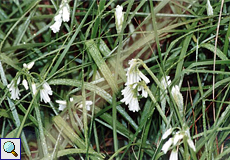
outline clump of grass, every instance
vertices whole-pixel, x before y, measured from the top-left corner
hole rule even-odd
[[[230,113],[229,101],[229,39],[230,33],[229,24],[229,3],[224,1],[175,1],[131,1],[72,1],[68,0],[56,1],[3,1],[0,6],[0,68],[1,106],[0,110],[1,138],[21,138],[22,144],[22,159],[153,159],[170,159],[174,156],[180,159],[223,159],[229,157],[229,126],[228,122]]]

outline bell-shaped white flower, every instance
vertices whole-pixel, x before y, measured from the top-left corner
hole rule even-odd
[[[125,97],[120,101],[122,102],[130,106],[128,106],[130,111],[136,112],[137,110],[137,113],[140,109],[137,96],[137,92],[136,94],[135,92],[132,85],[127,85],[121,92],[123,93],[121,94]]]
[[[190,138],[189,138],[188,137],[187,142],[189,145],[192,150],[193,148],[194,153],[196,150],[195,146],[193,142]]]
[[[60,9],[61,10],[59,10],[57,15],[54,18],[55,23],[49,27],[51,28],[50,29],[55,33],[59,32],[62,22],[62,21],[64,22],[68,22],[70,19],[70,9],[69,5],[66,0],[63,0],[60,6],[59,5]]]
[[[183,134],[179,131],[174,135],[173,140],[173,145],[175,146],[178,142],[179,141],[182,139],[183,139],[184,135],[185,134]]]
[[[170,138],[169,139],[163,146],[161,150],[162,150],[164,154],[166,154],[173,142],[173,140],[174,139]]]
[[[185,135],[187,138],[187,143],[189,144],[190,148],[192,148],[194,151],[195,153],[196,149],[195,146],[191,138],[189,128],[188,126],[185,131]]]
[[[170,156],[169,160],[178,160],[178,151],[175,149],[173,149],[170,155]]]
[[[171,93],[179,109],[180,114],[184,115],[183,114],[183,97],[181,93],[180,92],[179,86],[177,85],[176,85],[172,87]]]
[[[31,62],[27,64],[25,63],[24,62],[23,67],[29,70],[32,68],[35,63],[34,61]]]
[[[29,86],[28,88],[28,83],[26,79],[23,79],[22,83],[26,90],[28,90]]]
[[[167,85],[168,87],[171,83],[170,76],[164,76],[166,77],[162,77],[161,82],[161,84],[162,88],[166,90],[167,89]]]
[[[61,14],[59,14],[54,17],[55,23],[54,24],[50,26],[50,28],[54,33],[59,32],[62,22]]]
[[[53,94],[51,93],[53,93],[51,88],[47,82],[45,82],[44,84],[43,82],[42,89],[40,91],[40,101],[44,101],[45,103],[50,102],[50,97],[48,96]]]
[[[59,105],[59,109],[58,107],[59,111],[63,111],[66,107],[67,106],[67,102],[64,100],[56,100],[56,103],[60,104]]]
[[[127,80],[126,84],[132,84],[140,82],[141,80],[145,80],[143,81],[147,84],[151,81],[138,69],[139,63],[137,59],[133,59],[129,61],[129,63],[130,67],[128,69],[126,74],[127,76]]]
[[[207,11],[207,15],[210,16],[214,15],[213,14],[213,9],[211,5],[209,0],[207,0],[206,7]]]
[[[10,84],[7,85],[7,88],[8,86],[10,93],[11,91],[11,99],[15,100],[18,99],[19,99],[20,94],[19,90],[18,85],[20,82],[20,78],[19,76],[16,82],[14,81],[16,80],[12,80]]]
[[[172,133],[173,129],[174,128],[170,128],[163,134],[162,139],[165,139]]]
[[[62,16],[63,22],[68,22],[70,19],[70,8],[68,4],[67,3],[63,6],[62,11]]]
[[[123,8],[123,7],[118,5],[116,6],[115,15],[115,21],[116,25],[117,33],[120,33],[122,29],[122,25],[124,20],[124,13],[122,12]]]
[[[35,95],[37,90],[36,88],[36,84],[34,83],[31,84],[32,90],[33,95]]]

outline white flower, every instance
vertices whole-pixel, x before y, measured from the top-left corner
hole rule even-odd
[[[173,138],[173,145],[175,146],[179,140],[181,140],[184,136],[184,134],[181,134],[180,130],[179,132],[177,132]]]
[[[35,95],[36,91],[37,91],[36,86],[36,84],[34,83],[31,84],[32,90],[33,95]]]
[[[68,22],[70,19],[70,9],[68,4],[66,3],[67,4],[63,6],[62,11],[62,16],[63,22]]]
[[[129,61],[130,68],[129,66],[126,76],[127,74],[127,80],[126,84],[132,84],[142,81],[140,80],[144,80],[144,81],[147,85],[150,81],[138,68],[138,61],[137,59],[133,59]]]
[[[27,64],[25,63],[24,62],[23,67],[29,70],[32,68],[35,63],[34,61],[31,62]]]
[[[173,129],[174,128],[170,128],[163,134],[162,139],[165,139],[172,133]]]
[[[209,0],[207,0],[206,8],[207,10],[207,14],[208,16],[212,16],[213,14],[213,9],[211,5]]]
[[[63,111],[66,107],[67,106],[67,102],[63,100],[56,100],[56,103],[60,104],[59,105],[59,109],[58,107],[59,111]]]
[[[122,6],[117,5],[116,8],[115,15],[115,19],[116,25],[117,33],[120,33],[122,29],[122,25],[124,20],[124,13],[122,12],[123,8]]]
[[[189,127],[187,127],[186,131],[185,129],[185,134],[187,137],[187,143],[189,144],[190,148],[192,148],[194,151],[195,153],[196,149],[195,146],[191,138],[189,130]]]
[[[170,155],[170,156],[169,160],[178,160],[178,151],[175,149],[173,149]]]
[[[148,93],[145,89],[144,86],[140,85],[138,85],[138,91],[142,91],[142,97],[148,98],[146,97],[148,97]]]
[[[85,101],[85,106],[88,111],[90,111],[90,106],[94,103],[91,101]],[[80,105],[77,107],[82,108],[83,108],[83,103],[82,102],[78,104]]]
[[[60,7],[60,10],[59,10],[57,15],[54,18],[55,23],[54,24],[50,26],[50,28],[54,33],[59,32],[62,22],[62,21],[64,22],[68,22],[70,19],[70,8],[68,3],[66,3],[68,2],[64,0],[63,2],[62,0],[62,4],[58,7]]]
[[[56,33],[59,32],[61,25],[62,22],[61,21],[56,21],[52,26],[51,24],[50,29],[54,32],[52,33]]]
[[[187,141],[188,145],[189,143],[190,149],[191,147],[194,151],[195,153],[196,149],[195,146],[192,140],[190,139],[192,138],[188,138]]]
[[[50,98],[49,95],[52,95],[53,92],[52,92],[51,88],[47,82],[46,82],[42,85],[42,89],[40,91],[40,101],[42,101],[42,99],[45,103],[50,102]]]
[[[29,86],[28,88],[28,83],[26,79],[23,79],[22,83],[26,90],[28,90]]]
[[[163,145],[162,150],[164,154],[166,154],[173,142],[173,139],[171,138]]]
[[[180,92],[179,86],[177,85],[176,85],[172,87],[171,93],[179,109],[180,114],[183,114],[183,97],[181,93]]]
[[[74,102],[72,101],[74,100],[72,96],[70,99],[70,102]]]
[[[20,84],[20,78],[19,76],[16,83],[15,80],[12,80],[10,84],[7,85],[7,88],[8,86],[10,93],[11,91],[11,99],[15,100],[18,99],[19,99],[20,93],[18,87],[19,82]]]
[[[161,82],[161,84],[164,90],[165,89],[166,91],[167,87],[168,86],[171,84],[170,76],[165,76],[167,77],[162,77]]]
[[[137,111],[137,113],[140,109],[137,97],[134,93],[135,91],[133,89],[132,85],[127,85],[121,92],[123,93],[121,94],[125,97],[120,101],[123,102],[127,105],[128,103],[129,105],[129,110],[134,112]]]

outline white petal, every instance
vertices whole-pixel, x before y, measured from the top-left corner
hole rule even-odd
[[[20,76],[19,76],[17,80],[17,86],[19,84],[21,79]]]
[[[67,4],[63,7],[62,12],[63,10],[62,17],[64,22],[68,22],[70,19],[70,10],[68,4]]]
[[[170,155],[170,156],[169,160],[178,160],[178,153],[176,149],[173,149]]]
[[[70,100],[70,102],[73,102],[74,99],[71,97]]]
[[[162,150],[164,154],[166,154],[173,142],[173,140],[171,137],[163,146],[161,150]]]
[[[32,88],[32,92],[34,96],[36,92],[37,91],[36,86],[35,82],[34,84],[33,82],[31,86]]]
[[[61,105],[66,105],[68,103],[64,100],[56,100],[56,103],[63,104]]]
[[[185,136],[182,134],[178,133],[177,132],[173,138],[173,145],[175,146],[179,140],[180,140]]]
[[[26,63],[23,63],[23,67],[25,68],[29,68],[28,67]]]
[[[23,79],[22,83],[26,90],[28,90],[29,86],[28,88],[28,83],[26,79]]]
[[[124,13],[122,12],[123,8],[122,6],[117,5],[115,13],[115,19],[117,32],[120,33],[122,28],[122,26],[124,19]]]
[[[62,22],[62,17],[60,13],[58,14],[54,17],[55,22]],[[62,14],[62,11],[61,12]]]
[[[187,140],[187,142],[189,145],[194,151],[195,153],[196,149],[195,146],[193,142],[189,137]]]
[[[213,14],[213,9],[211,5],[209,0],[207,0],[206,9],[207,7],[207,14],[208,16],[212,16]]]
[[[30,70],[33,66],[35,63],[33,60],[32,62],[31,62],[28,64],[27,65],[28,70]]]
[[[150,81],[141,71],[140,71],[139,72],[139,76],[144,80],[147,85]]]
[[[52,33],[56,33],[59,32],[61,25],[62,22],[61,21],[56,21],[52,26],[51,24],[50,29],[54,32]]]
[[[162,139],[165,139],[172,133],[173,129],[171,128],[170,128],[163,134]]]

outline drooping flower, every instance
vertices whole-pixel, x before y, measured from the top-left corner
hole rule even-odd
[[[133,86],[131,85],[127,85],[121,92],[123,93],[121,94],[125,97],[120,101],[122,102],[130,106],[128,106],[130,111],[136,112],[137,110],[137,113],[140,109],[137,96],[137,92],[136,95],[134,89],[133,91]]]
[[[63,0],[60,6],[59,5],[60,9],[57,14],[54,18],[54,22],[55,21],[53,25],[50,26],[50,29],[55,33],[59,32],[62,22],[62,21],[64,22],[68,22],[70,19],[70,9],[69,5],[66,0]]]
[[[19,99],[20,94],[18,86],[20,82],[20,78],[19,76],[17,80],[12,80],[10,84],[7,85],[7,88],[8,86],[10,93],[11,91],[11,99],[15,100],[18,99]]]
[[[116,25],[117,33],[120,33],[122,29],[122,25],[124,20],[124,13],[122,12],[123,8],[123,7],[118,5],[116,6],[115,15],[115,21]]]
[[[162,88],[166,90],[167,89],[167,85],[168,87],[171,83],[170,76],[164,76],[166,77],[162,77],[161,82],[161,84]]]
[[[53,93],[51,88],[47,82],[44,82],[42,86],[42,89],[40,91],[40,101],[42,101],[42,99],[45,103],[50,102],[50,97],[48,96],[53,94],[51,93]]]
[[[70,9],[68,4],[66,5],[64,5],[62,9],[62,14],[63,22],[68,22],[70,19]]]
[[[139,68],[139,63],[137,59],[133,59],[129,61],[129,63],[130,67],[128,69],[126,74],[127,76],[127,80],[126,84],[132,84],[142,81],[140,80],[145,80],[143,81],[147,84],[151,81],[139,70],[138,66]]]
[[[54,17],[55,23],[54,24],[50,26],[50,28],[54,33],[59,32],[62,22],[61,14],[59,14]]]
[[[192,148],[194,151],[195,153],[196,149],[195,146],[192,140],[190,134],[188,126],[185,131],[185,135],[187,136],[187,143],[189,144],[190,148]]]
[[[29,70],[32,68],[35,63],[34,61],[31,62],[27,64],[25,63],[24,62],[23,67]]]
[[[170,128],[163,134],[162,139],[165,139],[172,133],[173,129],[174,128]]]
[[[26,90],[28,90],[29,86],[28,88],[28,83],[26,79],[23,79],[22,83]]]
[[[206,7],[207,11],[207,15],[210,16],[214,15],[213,14],[213,9],[211,5],[209,0],[207,0]]]
[[[183,140],[184,135],[185,134],[181,133],[181,131],[179,131],[174,135],[173,139],[173,143],[174,147],[182,138]]]
[[[173,142],[173,138],[169,138],[169,140],[163,145],[162,150],[164,154],[166,154]]]
[[[178,153],[177,149],[173,149],[170,155],[170,156],[169,160],[178,160]]]
[[[176,85],[172,87],[171,93],[173,97],[173,98],[175,101],[179,109],[180,114],[183,115],[183,97],[181,93],[180,92],[179,86],[177,85]]]
[[[66,107],[67,103],[65,100],[56,100],[56,103],[60,104],[59,105],[59,109],[58,107],[59,111],[63,111]]]
[[[37,90],[36,88],[36,84],[34,83],[31,84],[32,90],[33,95],[35,95]]]

